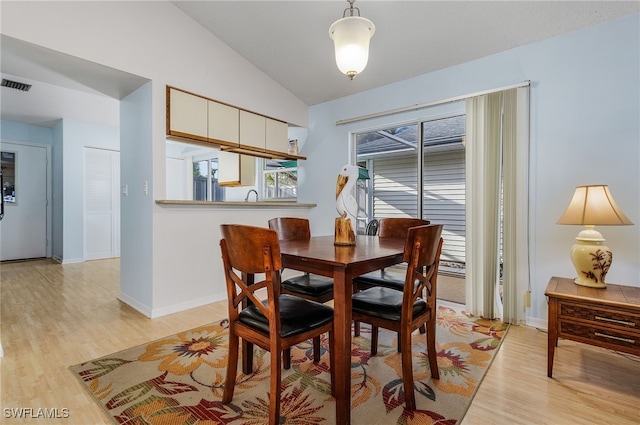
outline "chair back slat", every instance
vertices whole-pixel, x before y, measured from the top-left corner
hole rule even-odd
[[[271,248],[274,269],[280,270],[282,267],[280,250],[278,240],[278,234],[273,230],[260,227],[242,225],[224,224],[220,226],[222,238],[226,240],[229,258],[233,268],[243,273],[263,273],[265,265],[263,257],[255,254],[261,252],[263,247],[268,246]]]
[[[423,296],[426,290],[426,302],[431,308],[435,309],[437,276],[443,240],[441,236],[443,225],[438,224],[413,227],[409,229],[405,246],[405,255],[408,266],[404,288],[403,303],[403,309],[410,312],[414,303],[418,298]],[[406,314],[403,316],[410,316]]]
[[[409,228],[419,226],[430,224],[431,221],[415,218],[392,217],[394,218],[383,218],[379,219],[379,226],[378,235],[382,238],[388,237],[393,238],[406,238],[407,234]]]
[[[310,225],[308,219],[289,217],[279,217],[268,220],[268,224],[269,228],[276,231],[280,240],[309,240],[311,236]]]
[[[411,226],[414,227],[420,227],[420,229],[414,230],[410,228],[407,232],[404,253],[404,261],[409,262],[415,244],[419,242],[423,248],[419,250],[418,267],[428,267],[434,263],[437,253],[438,243],[442,233],[443,228],[443,224],[438,224],[430,225],[425,225]]]

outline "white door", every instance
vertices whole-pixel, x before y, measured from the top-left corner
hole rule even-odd
[[[120,165],[119,152],[93,148],[84,148],[84,233],[85,237],[84,246],[84,260],[91,260],[105,258],[120,257],[120,199],[119,195]]]
[[[47,257],[47,148],[38,146],[16,144],[3,141],[0,145],[0,150],[3,154],[2,163],[4,178],[3,196],[5,200],[4,217],[0,222],[0,261]]]

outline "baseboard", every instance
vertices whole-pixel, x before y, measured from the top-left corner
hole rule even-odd
[[[126,294],[120,293],[118,297],[119,300],[147,317],[152,319],[188,310],[194,308],[221,301],[226,299],[226,294],[220,294],[207,297],[203,297],[198,299],[154,309],[139,302]]]
[[[150,318],[155,318],[179,312],[203,306],[209,304],[228,299],[226,293],[200,298],[182,303],[172,305],[156,309],[152,309]]]
[[[124,303],[131,307],[145,316],[152,319],[152,309],[149,307],[141,303],[129,296],[121,292],[118,297],[119,300]]]
[[[546,320],[536,318],[528,317],[526,319],[526,325],[532,327],[539,328],[537,329],[547,330],[548,328],[548,321]]]
[[[62,264],[66,264],[81,263],[85,261],[84,258],[70,259],[59,259],[59,256],[58,259],[54,258],[54,259]]]

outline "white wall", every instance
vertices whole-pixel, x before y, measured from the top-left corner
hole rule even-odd
[[[416,112],[339,126],[334,123],[339,120],[452,97],[531,80],[531,127],[530,202],[532,308],[528,312],[530,322],[544,322],[548,313],[544,291],[551,275],[572,277],[575,273],[569,259],[569,250],[580,227],[555,225],[567,205],[577,185],[607,183],[621,208],[636,225],[629,227],[606,227],[601,230],[614,254],[614,260],[607,278],[609,282],[640,286],[640,166],[640,14],[625,18],[498,54],[359,94],[311,107],[309,133],[302,153],[309,158],[300,165],[300,202],[316,202],[319,207],[311,211],[310,218],[319,233],[329,233],[331,224],[324,218],[335,215],[333,204],[335,176],[340,166],[350,160],[349,133],[386,123],[391,123],[421,116]]]

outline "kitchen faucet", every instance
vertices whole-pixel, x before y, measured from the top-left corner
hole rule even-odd
[[[249,190],[244,200],[246,203],[247,201],[248,203],[249,197],[252,192],[255,193],[256,203],[258,200],[258,192],[254,189],[250,189],[252,190]]]

